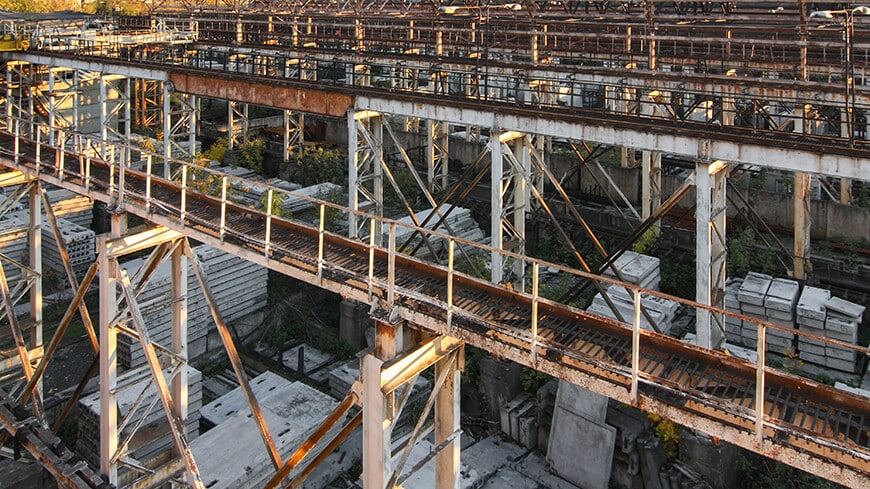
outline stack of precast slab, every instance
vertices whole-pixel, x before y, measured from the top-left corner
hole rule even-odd
[[[236,256],[205,245],[194,248],[207,275],[209,286],[224,320],[231,322],[258,311],[265,306],[267,298],[267,270],[263,267]],[[156,271],[137,300],[152,341],[163,344],[168,343],[171,336],[171,283],[170,268],[168,260]],[[214,324],[210,310],[192,268],[188,263],[187,274],[188,295],[187,316],[189,355],[190,360],[204,352],[206,338],[209,329]],[[120,365],[126,368],[133,368],[145,363],[144,354],[138,342],[125,335],[119,335],[118,354]],[[127,262],[122,265],[131,277],[144,262],[144,258]]]
[[[96,259],[95,245],[96,241],[95,233],[91,230],[62,218],[56,219],[58,229],[69,257],[73,271],[80,278]],[[43,266],[49,268],[62,277],[66,277],[59,246],[51,229],[47,219],[43,219],[42,237],[43,243],[42,254]]]
[[[808,286],[803,289],[797,308],[797,320],[802,331],[818,336],[837,340],[850,344],[856,344],[858,339],[858,328],[863,318],[864,306],[835,297],[827,290]],[[799,341],[800,359],[807,362],[850,373],[855,373],[858,354],[854,350],[809,338],[801,337]]]
[[[762,321],[768,321],[790,329],[795,329],[794,311],[800,287],[798,282],[788,279],[774,278],[769,275],[751,272],[740,282],[732,282],[726,285],[726,309],[743,314]],[[750,321],[742,321],[738,337],[735,319],[726,319],[726,330],[729,340],[750,347],[755,347],[758,339],[758,324]],[[766,350],[782,354],[794,354],[794,333],[773,328],[767,328]],[[734,292],[736,288],[737,305],[734,302]]]
[[[6,257],[2,262],[3,270],[6,276],[7,281],[11,283],[17,280],[21,277],[21,271],[20,267],[13,264],[10,260],[26,266],[28,263],[28,235],[27,237],[28,220],[23,220],[13,215],[8,215],[0,220],[0,253]]]
[[[216,425],[191,443],[191,450],[200,470],[206,487],[213,489],[246,489],[261,488],[275,472],[254,419],[241,391],[237,388],[202,408]],[[292,454],[335,408],[338,404],[334,399],[300,382],[291,382],[269,373],[265,373],[251,380],[251,386],[279,453],[285,458]]]
[[[151,380],[151,370],[146,366],[119,374],[117,381],[118,424],[119,430],[118,435],[119,445],[135,430],[126,451],[134,458],[144,464],[153,459],[158,461],[162,454],[174,443],[162,402],[159,398],[155,385]],[[97,391],[82,398],[79,402],[78,433],[76,449],[84,458],[99,467],[100,413],[100,393]],[[186,421],[188,440],[195,439],[199,433],[200,411],[202,404],[201,373],[188,365],[188,415]],[[130,414],[130,422],[125,424],[123,420]],[[136,428],[141,419],[141,427]],[[165,370],[164,377],[169,373]]]
[[[473,218],[469,209],[459,207],[455,207],[436,229],[435,225],[442,217],[438,215],[430,216],[434,211],[434,209],[423,210],[415,213],[416,220],[421,223],[426,222],[426,228],[444,234],[448,234],[461,239],[474,242],[481,242],[485,236],[478,224]],[[399,251],[409,252],[417,247],[416,257],[430,257],[433,251],[439,255],[448,245],[446,240],[427,235],[428,242],[431,247],[426,244],[420,234],[414,235],[415,231],[408,227],[396,226],[396,247],[406,246]],[[397,220],[403,224],[409,226],[415,226],[411,216]],[[389,236],[389,227],[384,225],[382,243],[387,244]],[[446,206],[441,208],[442,215],[446,213],[448,209]]]
[[[649,290],[659,290],[661,279],[659,258],[630,251],[626,251],[616,259],[614,263],[615,268],[619,271],[623,280]],[[617,278],[612,268],[608,267],[604,272],[603,275],[610,278]]]
[[[680,307],[679,303],[646,293],[641,293],[641,303],[643,307],[655,323],[661,333],[665,334],[669,332]],[[617,285],[613,285],[606,289],[607,294],[622,317],[624,322],[631,323],[634,316],[634,300],[630,291],[623,287]],[[594,298],[592,303],[586,311],[613,319],[619,319],[607,303],[602,294],[598,293]],[[642,328],[651,331],[655,330],[645,315],[640,314],[640,323]]]

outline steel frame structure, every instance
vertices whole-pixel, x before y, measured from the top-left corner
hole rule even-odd
[[[459,274],[453,268],[453,244],[447,269],[400,255],[395,245],[397,222],[380,219],[389,226],[389,242],[386,248],[326,233],[322,217],[317,230],[265,214],[273,229],[261,243],[232,231],[241,220],[263,223],[262,212],[236,207],[161,178],[96,159],[86,160],[84,170],[57,163],[68,160],[51,153],[61,150],[26,138],[4,135],[2,148],[13,148],[20,158],[6,162],[29,174],[38,174],[40,179],[107,201],[125,201],[124,209],[170,226],[200,240],[233,249],[242,256],[351,297],[376,304],[373,315],[389,325],[403,319],[438,334],[446,334],[626,402],[669,417],[684,425],[719,435],[725,440],[800,465],[816,474],[862,485],[870,473],[870,456],[863,447],[866,430],[852,431],[855,415],[838,415],[846,431],[859,437],[857,445],[829,435],[827,429],[842,430],[841,424],[819,427],[804,403],[824,402],[829,408],[864,412],[868,407],[866,399],[779,372],[764,365],[765,330],[782,327],[768,322],[759,322],[759,363],[750,363],[640,330],[640,292],[652,293],[621,282],[635,294],[635,313],[630,325],[593,316],[538,296],[539,267],[553,265],[502,251],[532,268],[532,293],[502,288]],[[571,331],[585,327],[626,337],[630,355],[614,357],[607,349],[575,350],[553,336],[554,321],[568,321]],[[700,377],[682,382],[663,365],[658,354],[670,351],[682,361],[712,362],[715,367],[693,367]],[[710,382],[741,386],[736,397],[725,400],[709,392]],[[181,206],[160,200],[159,195],[170,189],[182,195]],[[688,305],[712,314],[733,315],[721,310],[681,300]],[[794,419],[778,406],[798,401]],[[602,281],[610,280],[557,266],[565,272]],[[444,281],[439,292],[419,287],[433,281]],[[286,245],[282,239],[307,239],[311,245]],[[458,242],[455,238],[418,228],[418,232]],[[790,395],[783,398],[783,391],[813,398],[799,401]],[[575,345],[586,345],[592,338],[569,340]],[[829,341],[867,354],[870,350]],[[481,291],[478,301],[467,296],[471,290]],[[494,248],[463,242],[489,253]],[[662,389],[668,393],[663,401],[656,392]],[[212,211],[221,221],[204,217]],[[335,205],[318,201],[320,208]],[[375,418],[384,419],[375,408]],[[675,398],[686,401],[673,404]]]
[[[525,216],[533,204],[548,207],[540,188],[543,180],[563,191],[548,168],[543,148],[547,137],[586,141],[639,149],[643,168],[644,218],[654,221],[684,190],[661,204],[661,152],[671,152],[697,159],[696,173],[684,187],[696,186],[699,344],[706,348],[718,347],[723,316],[725,210],[728,167],[748,163],[796,170],[794,275],[804,276],[809,223],[806,211],[808,173],[870,180],[866,165],[869,147],[852,117],[870,110],[870,94],[850,73],[838,74],[837,61],[856,60],[869,49],[859,40],[867,26],[851,26],[857,30],[845,46],[807,17],[802,0],[788,6],[785,16],[771,11],[767,31],[745,29],[739,22],[764,12],[727,8],[721,26],[706,21],[712,12],[693,12],[699,22],[685,21],[686,11],[668,11],[665,2],[642,1],[643,16],[635,18],[630,4],[585,15],[570,3],[454,5],[443,3],[195,2],[197,9],[182,19],[165,7],[154,11],[154,19],[197,29],[200,44],[184,51],[162,46],[155,50],[164,66],[150,69],[112,60],[125,57],[112,40],[71,45],[69,50],[8,54],[5,134],[13,144],[9,161],[26,170],[52,166],[43,162],[39,151],[54,152],[54,174],[39,175],[208,241],[208,232],[190,229],[198,209],[191,202],[215,204],[191,189],[185,179],[191,161],[174,161],[171,137],[177,127],[194,143],[196,96],[214,96],[228,101],[230,136],[234,134],[234,104],[245,107],[251,102],[285,109],[285,151],[290,151],[290,115],[309,111],[348,119],[351,238],[364,237],[369,223],[369,244],[360,251],[369,256],[368,275],[352,275],[366,285],[364,294],[330,277],[341,264],[329,265],[329,243],[339,246],[325,231],[321,216],[314,277],[305,265],[288,266],[275,263],[282,252],[271,226],[284,225],[267,210],[264,250],[254,250],[249,258],[383,307],[373,311],[380,319],[376,352],[363,358],[363,424],[371,458],[365,462],[364,480],[375,488],[400,479],[387,471],[389,425],[403,404],[382,386],[395,382],[384,364],[400,350],[390,341],[398,334],[390,319],[406,319],[433,332],[451,335],[763,453],[767,446],[788,463],[807,463],[810,471],[859,484],[867,481],[868,456],[864,447],[843,447],[823,433],[806,433],[815,427],[781,419],[768,405],[770,379],[780,375],[765,366],[765,330],[774,324],[759,324],[758,360],[750,369],[755,371],[754,395],[721,405],[708,398],[703,388],[685,392],[645,357],[642,342],[658,344],[658,337],[640,331],[640,290],[630,287],[636,301],[634,318],[621,318],[631,329],[629,367],[608,365],[553,346],[541,335],[539,308],[556,307],[538,296],[539,268],[544,264],[524,257]],[[81,154],[81,138],[53,125],[45,133],[79,142],[80,174],[64,179],[66,152],[58,151],[31,128],[40,124],[21,124],[34,98],[16,92],[32,84],[15,67],[70,64],[79,74],[112,71],[162,83],[165,177],[172,161],[180,169],[180,186],[170,187],[181,195],[180,212],[165,214],[166,204],[151,193],[172,183],[143,176],[113,162],[108,148],[130,147],[110,142],[104,132],[97,142],[103,149],[91,159]],[[492,282],[505,281],[504,262],[515,262],[512,277],[521,282],[513,298],[532,310],[527,329],[512,327],[490,330],[491,337],[481,339],[466,324],[495,324],[455,302],[454,249],[476,246],[426,230],[401,194],[384,155],[385,144],[398,148],[427,199],[436,208],[436,189],[445,190],[449,125],[476,127],[490,133],[491,233],[494,247],[482,249],[492,257]],[[383,219],[384,178],[394,186],[420,234],[448,239],[446,300],[424,296],[397,283],[396,222]],[[457,372],[460,362],[454,353],[433,357],[438,364],[436,392],[428,402],[442,408],[438,463],[452,478],[439,479],[438,488],[454,485],[459,443],[455,442]],[[390,117],[427,121],[427,172],[424,180],[392,133]],[[160,393],[181,455],[186,451],[179,409],[169,391]],[[219,246],[238,246],[225,238],[232,234],[227,221],[232,203],[220,197]],[[203,93],[200,70],[211,69],[228,84],[217,93]],[[135,333],[148,346],[146,327],[137,320],[135,300],[126,286],[124,304],[131,311]],[[643,389],[668,389],[687,399],[685,406],[670,406]],[[101,346],[101,375],[111,384],[110,348]],[[685,347],[682,352],[733,367],[714,353]],[[173,124],[171,97],[191,97]],[[112,420],[106,420],[105,455],[114,453]],[[812,450],[813,443],[846,455],[825,459]],[[124,181],[125,170],[147,189],[140,196]],[[374,256],[386,257],[386,279],[379,282]],[[444,311],[445,320],[411,304],[414,300]],[[106,181],[91,176],[92,164],[111,169]],[[197,485],[195,462],[183,456],[191,484]],[[271,451],[277,477],[289,466]],[[263,87],[276,85],[287,91],[263,98]],[[783,74],[794,67],[800,72],[789,80],[770,77]],[[149,359],[152,376],[159,383],[163,372]],[[337,71],[340,75],[315,80],[317,71]],[[714,67],[704,63],[712,51],[721,55]],[[102,472],[115,478],[111,454]],[[755,70],[746,70],[737,60],[753,59]],[[546,350],[562,355],[558,362],[540,355]],[[415,374],[432,362],[410,363]],[[124,276],[106,274],[106,281],[124,282]],[[363,214],[362,202],[372,202],[372,212]],[[110,313],[118,298],[104,301]],[[268,429],[260,431],[270,451]],[[105,105],[104,84],[101,76],[101,105]],[[577,23],[590,28],[575,34]],[[220,71],[210,65],[221,58]],[[107,342],[114,326],[106,325]]]

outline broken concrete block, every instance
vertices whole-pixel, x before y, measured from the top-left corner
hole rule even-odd
[[[837,297],[831,297],[825,304],[829,317],[832,311],[833,312],[848,318],[853,318],[859,322],[865,309],[863,305],[853,303]]]

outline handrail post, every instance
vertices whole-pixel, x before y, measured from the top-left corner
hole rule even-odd
[[[118,195],[118,208],[123,210],[124,206],[125,179],[125,169],[126,165],[124,161],[120,161],[118,165],[119,167]]]
[[[19,121],[17,118],[15,121],[14,127],[15,135],[14,133],[13,156],[13,160],[16,165],[19,163],[19,150],[20,144],[19,137],[20,139],[19,128]]]
[[[146,212],[151,212],[151,199],[152,177],[152,155],[148,154],[146,157],[146,185],[145,204]]]
[[[641,297],[641,293],[639,289],[633,289],[633,300],[634,306],[632,328],[632,345],[631,368],[631,390],[630,397],[637,406],[639,393],[638,390],[639,366],[640,338]]]
[[[183,228],[185,225],[186,211],[187,189],[187,181],[188,167],[186,164],[182,164],[182,173],[181,200],[180,219],[180,223]]]
[[[532,262],[532,297],[531,310],[532,314],[531,321],[531,357],[533,366],[537,365],[537,345],[538,325],[539,293],[539,264],[536,262]]]
[[[225,238],[226,228],[226,215],[227,193],[228,181],[226,176],[222,176],[221,185],[221,196],[220,219],[220,240],[222,244]]]
[[[273,191],[270,187],[267,191],[266,216],[265,226],[264,251],[264,256],[268,259],[270,250],[269,249],[270,245],[271,233],[272,215]]]
[[[90,177],[90,171],[91,167],[90,160],[90,155],[86,154],[84,161],[85,166],[84,171],[85,188],[89,193],[91,184]]]
[[[388,248],[388,267],[387,302],[390,309],[393,307],[395,299],[395,279],[396,237],[396,223],[391,221],[389,225]]]
[[[375,258],[375,237],[376,223],[374,218],[370,218],[369,243],[368,247],[369,253],[368,282],[368,299],[370,303],[373,298],[374,266],[375,264],[374,256]]]
[[[318,246],[317,271],[317,276],[318,282],[322,284],[323,276],[324,247],[325,231],[325,204],[321,203],[319,210]]]
[[[56,154],[56,160],[55,158],[59,179],[62,183],[63,181],[65,169],[65,145],[64,143],[65,139],[63,136],[63,131],[59,129],[55,148]]]
[[[760,322],[757,326],[758,331],[757,346],[756,382],[755,403],[755,414],[756,418],[755,422],[756,440],[757,447],[761,450],[763,443],[765,381],[766,347],[766,325]]]
[[[448,333],[452,332],[452,324],[454,309],[453,303],[454,271],[455,241],[451,238],[448,243],[448,261],[447,284],[447,325]]]

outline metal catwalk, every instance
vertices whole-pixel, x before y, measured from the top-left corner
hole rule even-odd
[[[396,222],[380,219],[389,237],[387,247],[366,239],[350,239],[325,231],[322,218],[318,227],[282,219],[234,203],[225,196],[213,197],[190,188],[188,175],[208,169],[173,162],[178,181],[169,180],[5,133],[0,141],[4,166],[108,203],[110,208],[123,210],[338,293],[373,305],[373,314],[386,321],[403,319],[436,333],[453,335],[475,346],[589,388],[610,397],[665,416],[751,450],[849,484],[866,485],[870,469],[870,407],[866,399],[764,366],[764,337],[771,323],[759,323],[759,363],[755,364],[640,329],[638,312],[630,326],[544,299],[537,296],[537,269],[545,264],[516,255],[534,270],[532,294],[491,284],[454,271],[451,258],[447,268],[403,255],[396,251]],[[448,237],[452,247],[475,245]],[[361,214],[359,218],[375,226],[375,218]],[[330,204],[318,201],[322,214]],[[639,302],[639,290],[631,286]]]

